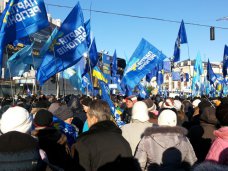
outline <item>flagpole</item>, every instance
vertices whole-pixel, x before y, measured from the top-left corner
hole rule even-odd
[[[9,70],[10,79],[11,93],[13,100],[13,106],[15,103],[14,96],[12,83],[11,70],[7,62],[7,66]],[[7,61],[9,57],[8,52],[7,45],[6,47]]]
[[[187,42],[188,54],[188,59],[190,63],[189,66],[189,79],[190,77],[192,82],[191,66],[191,62],[189,50],[189,45]],[[190,92],[192,98],[192,87],[191,85]]]

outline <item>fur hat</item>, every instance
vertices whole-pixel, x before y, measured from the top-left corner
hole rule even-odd
[[[2,133],[6,133],[12,131],[16,131],[24,133],[29,133],[31,129],[32,125],[32,117],[27,110],[21,107],[17,106],[13,107],[11,107],[3,113],[1,120],[1,129]]]
[[[42,109],[38,111],[35,116],[34,121],[34,125],[37,127],[48,127],[52,125],[53,121],[53,117],[52,113],[47,110],[43,109]]]
[[[201,101],[200,99],[196,99],[192,102],[193,108],[199,107],[198,106]]]
[[[169,109],[164,109],[163,111],[162,109],[158,117],[158,125],[161,126],[176,126],[177,122],[177,115],[173,110]]]
[[[64,121],[65,120],[69,118],[72,118],[73,116],[73,111],[68,107],[66,106],[68,105],[63,105],[59,107],[53,114],[55,116]]]
[[[132,119],[138,120],[142,122],[145,122],[149,120],[148,109],[146,104],[142,101],[139,101],[135,103],[132,109]]]

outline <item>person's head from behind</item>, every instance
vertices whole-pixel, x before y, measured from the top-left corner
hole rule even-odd
[[[84,97],[81,101],[82,106],[84,111],[87,113],[89,109],[90,104],[92,101],[92,99],[88,97]]]
[[[216,117],[218,120],[220,125],[223,126],[228,126],[228,109],[227,104],[221,104],[221,105],[217,107],[216,112]]]
[[[161,126],[169,126],[173,127],[177,125],[177,111],[173,108],[164,108],[159,111],[158,121],[158,125]]]
[[[87,114],[87,118],[89,127],[90,127],[96,123],[99,122],[107,120],[110,120],[111,114],[110,108],[108,104],[106,104],[108,103],[102,100],[93,100],[90,104],[89,110],[88,110]]]

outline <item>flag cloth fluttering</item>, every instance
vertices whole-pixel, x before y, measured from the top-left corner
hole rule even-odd
[[[173,62],[181,61],[180,60],[180,44],[188,43],[187,42],[187,37],[185,28],[184,21],[182,20],[179,30],[177,38],[175,43],[174,52],[173,57],[174,55]]]
[[[0,68],[3,68],[2,67],[2,59],[5,46],[9,43],[13,43],[14,41],[27,36],[40,30],[48,26],[49,24],[45,7],[44,2],[43,0],[30,1],[18,0],[10,0],[7,4],[0,18]],[[0,70],[0,75],[1,73],[1,69]]]
[[[45,54],[44,59],[41,65],[38,69],[37,72],[36,77],[40,84],[41,85],[43,85],[45,81],[46,81],[52,76],[59,72],[64,70],[72,66],[78,62],[83,56],[83,54],[87,52],[88,51],[86,37],[86,31],[84,27],[84,20],[82,10],[79,3],[78,2],[64,21],[59,30],[57,34],[56,42],[53,42],[53,46],[50,46],[49,51]]]

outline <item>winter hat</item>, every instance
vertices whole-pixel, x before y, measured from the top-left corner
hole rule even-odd
[[[131,96],[129,96],[125,99],[128,100],[129,100],[133,102],[133,103],[137,102],[137,97],[133,95]]]
[[[174,108],[178,111],[182,110],[181,109],[182,104],[180,100],[174,100]]]
[[[53,113],[60,107],[60,103],[52,103],[48,109],[49,112]]]
[[[169,109],[163,109],[165,110],[161,110],[161,111],[158,118],[158,125],[161,126],[176,126],[177,122],[177,115],[173,110]]]
[[[140,101],[136,102],[133,106],[132,111],[132,119],[138,120],[142,122],[145,122],[149,120],[148,109],[146,104],[142,101]]]
[[[38,111],[35,116],[34,121],[34,125],[37,127],[48,127],[52,125],[53,121],[53,117],[52,113],[47,110],[43,109],[42,109]]]
[[[65,120],[69,118],[72,118],[73,117],[73,113],[71,109],[68,107],[66,106],[68,105],[63,105],[59,107],[53,114],[55,116],[64,121]]]
[[[81,100],[81,104],[85,106],[89,106],[92,101],[92,99],[88,97],[85,97],[85,98]]]
[[[1,120],[1,129],[2,133],[6,133],[12,131],[16,131],[24,133],[29,133],[30,129],[31,131],[32,123],[32,117],[27,110],[21,107],[17,106],[13,107],[10,107],[7,111],[3,113]]]
[[[192,102],[193,108],[199,107],[198,106],[201,101],[200,99],[196,99]]]
[[[156,110],[156,106],[154,102],[152,101],[154,100],[148,99],[142,101],[147,105],[148,109],[148,111],[152,111]]]
[[[222,126],[228,126],[228,109],[227,104],[221,104],[221,105],[217,107],[216,112],[216,116],[219,122]]]
[[[168,98],[168,99],[165,100],[161,107],[162,108],[174,108],[174,103],[173,99]]]

